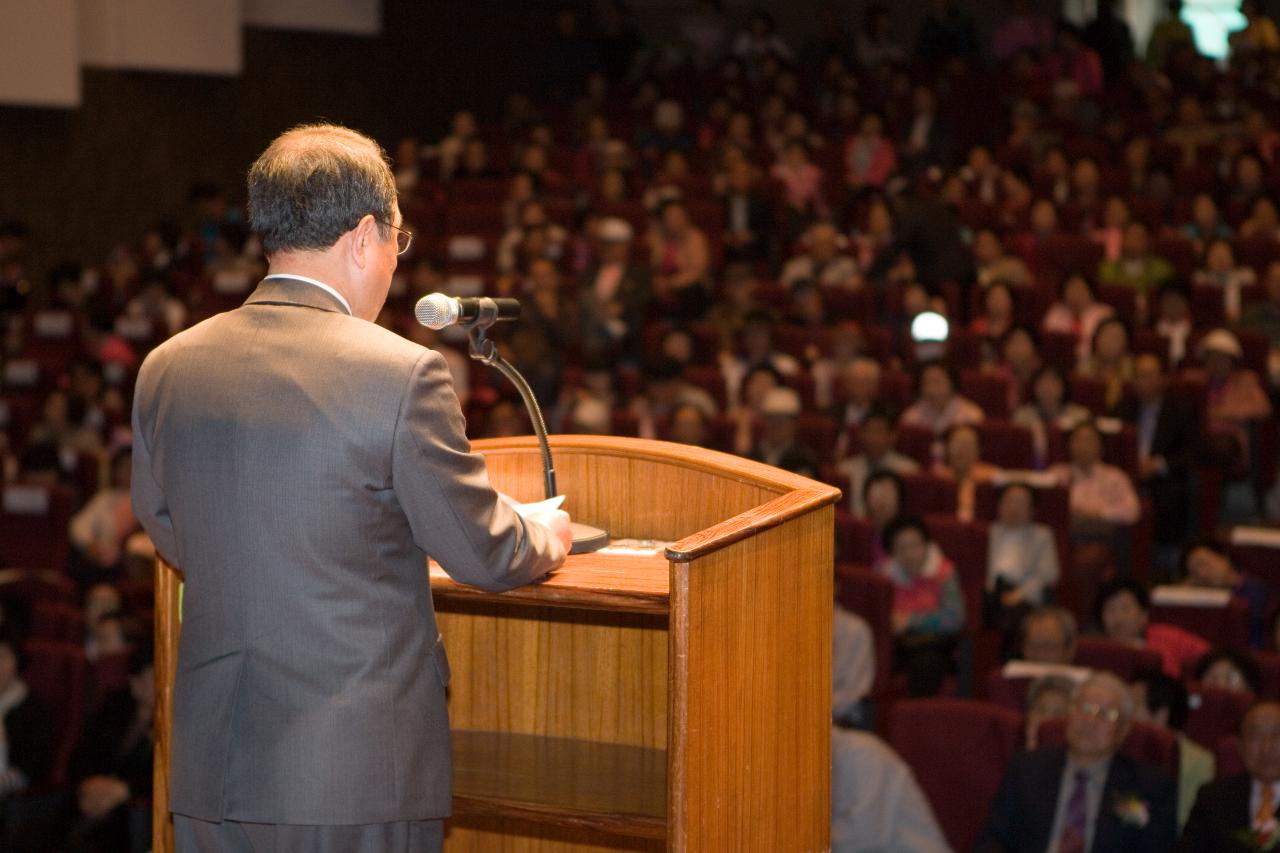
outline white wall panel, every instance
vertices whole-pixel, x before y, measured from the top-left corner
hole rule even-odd
[[[375,35],[381,31],[381,0],[244,0],[244,24],[271,28],[324,31],[361,35]]]
[[[77,43],[76,0],[42,0],[36,4],[28,0],[0,0],[0,103],[17,105],[75,107],[80,103],[80,70]]]
[[[84,64],[112,68],[234,75],[242,69],[241,8],[239,0],[78,0],[81,55]]]

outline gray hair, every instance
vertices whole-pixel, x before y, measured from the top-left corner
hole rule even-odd
[[[1082,692],[1089,687],[1102,687],[1113,693],[1119,706],[1122,721],[1132,720],[1135,710],[1134,700],[1126,684],[1115,674],[1108,672],[1094,672],[1077,685],[1072,695],[1072,701],[1077,700]]]
[[[248,212],[251,223],[268,255],[282,251],[325,250],[358,224],[363,217],[370,214],[378,221],[381,237],[388,238],[396,200],[396,184],[385,153],[374,140],[354,130],[333,124],[300,125],[278,136],[254,163],[248,172]]]
[[[1076,683],[1071,679],[1062,675],[1045,675],[1035,680],[1031,685],[1028,691],[1026,703],[1028,713],[1043,695],[1051,693],[1058,693],[1070,700],[1076,689]]]
[[[1039,607],[1026,614],[1023,618],[1023,632],[1025,636],[1027,624],[1033,620],[1050,618],[1056,620],[1064,639],[1064,643],[1069,646],[1074,643],[1078,635],[1077,620],[1072,612],[1063,607],[1049,605]]]

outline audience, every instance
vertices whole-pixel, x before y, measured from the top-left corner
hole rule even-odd
[[[1132,580],[1117,579],[1104,584],[1097,593],[1096,619],[1107,638],[1137,648],[1146,648],[1159,654],[1164,672],[1172,678],[1181,678],[1184,667],[1197,660],[1209,650],[1209,644],[1202,638],[1174,625],[1150,622],[1150,602],[1147,590]]]
[[[1135,707],[1135,720],[1171,730],[1176,735],[1178,748],[1177,811],[1179,829],[1185,825],[1201,786],[1214,780],[1215,760],[1212,753],[1188,737],[1183,731],[1189,711],[1188,690],[1176,679],[1159,670],[1143,669],[1134,673],[1129,684]]]
[[[1028,688],[1024,728],[1025,732],[1025,749],[1029,751],[1037,749],[1039,742],[1039,731],[1042,724],[1052,720],[1065,720],[1076,685],[1071,679],[1061,675],[1045,675],[1035,680]]]
[[[1242,721],[1239,742],[1244,771],[1209,782],[1200,788],[1177,848],[1180,853],[1220,853],[1269,849],[1274,846],[1277,836],[1277,804],[1280,799],[1280,704],[1269,700],[1252,707]]]
[[[934,694],[951,665],[966,601],[987,593],[986,619],[1012,653],[1020,618],[1025,659],[1066,665],[1074,661],[1075,621],[1052,600],[1087,606],[1108,573],[1228,590],[1249,602],[1249,645],[1261,648],[1271,601],[1267,575],[1249,576],[1214,546],[1185,546],[1200,532],[1280,519],[1280,498],[1266,508],[1257,500],[1276,480],[1272,389],[1280,384],[1280,219],[1274,198],[1280,137],[1267,118],[1280,75],[1274,24],[1250,2],[1227,69],[1202,58],[1176,15],[1158,20],[1146,64],[1137,64],[1109,3],[1083,34],[1012,1],[992,44],[983,45],[959,3],[930,3],[918,45],[903,45],[889,9],[873,5],[858,35],[812,54],[760,14],[736,32],[734,10],[703,2],[680,20],[671,48],[642,43],[618,4],[603,4],[597,29],[574,13],[558,14],[554,43],[574,60],[557,66],[544,95],[513,94],[499,123],[483,103],[460,110],[425,149],[415,136],[390,147],[407,217],[418,236],[379,322],[445,354],[475,437],[528,433],[519,400],[454,346],[411,323],[409,294],[441,290],[518,296],[524,317],[494,335],[531,381],[555,429],[605,433],[626,426],[642,434],[747,455],[847,486],[848,510],[872,526],[871,561],[896,581],[894,653],[914,695]],[[196,187],[185,224],[158,220],[104,257],[31,275],[24,248],[50,237],[13,222],[0,225],[0,463],[3,479],[72,503],[69,569],[84,593],[84,636],[71,643],[89,662],[116,661],[149,622],[146,585],[123,560],[132,523],[127,501],[129,396],[136,364],[157,341],[234,304],[264,268],[261,248],[221,189]],[[835,850],[875,843],[897,848],[945,845],[917,790],[914,802],[884,745],[856,746],[836,732]],[[1116,639],[1161,652],[1166,677],[1137,677],[1138,718],[1178,725],[1181,703],[1171,683],[1200,658],[1205,682],[1262,693],[1250,658],[1206,653],[1222,641],[1150,622],[1144,587],[1112,592],[1100,622]],[[923,528],[890,524],[921,496],[904,491],[927,452],[920,431],[935,438],[929,469],[957,481],[958,517],[989,522],[985,588],[967,562],[963,579]],[[972,426],[1007,415],[1032,432],[1033,464],[1070,491],[1070,545],[1060,556],[1052,531],[1032,521],[1036,491],[1013,485],[985,504],[993,460],[1009,454]],[[112,849],[121,814],[145,812],[146,789],[114,769],[79,789],[69,849]],[[1063,785],[1062,764],[1038,804],[1042,834],[1010,846],[1058,844],[1072,784]],[[943,361],[927,364],[906,330],[926,307],[946,315],[953,333]],[[1047,684],[1028,707],[1039,719],[1065,711],[1064,684]],[[887,768],[865,787],[839,767],[842,751]],[[1,590],[13,654],[24,648],[29,626]],[[1104,443],[1086,405],[1133,427]],[[1086,799],[1100,850],[1117,842],[1099,804]],[[973,664],[960,655],[956,688],[964,696],[986,647],[979,635]],[[1180,818],[1186,815],[1193,759],[1181,737]],[[1231,849],[1221,834],[1201,843],[1191,820],[1186,849]],[[455,203],[497,223],[469,234]],[[1252,830],[1237,788],[1234,839]],[[1207,502],[1213,469],[1225,480],[1219,508]],[[1139,494],[1152,502],[1152,527],[1139,526]],[[20,759],[7,710],[8,769]],[[992,405],[992,379],[1007,380],[1008,398]]]
[[[21,676],[24,664],[22,651],[15,637],[6,630],[0,632],[0,733],[4,736],[0,743],[0,800],[9,798],[32,785],[46,781],[53,763],[56,738],[53,712],[34,696]]]
[[[1057,584],[1059,573],[1057,546],[1051,528],[1034,520],[1035,494],[1033,488],[1023,483],[1014,482],[1004,486],[999,495],[995,520],[989,527],[987,577],[988,625],[996,628],[1006,637],[1006,648],[1010,649],[1026,614],[1048,603]]]
[[[1107,851],[1168,851],[1177,839],[1176,794],[1173,782],[1158,770],[1138,762],[1119,751],[1135,716],[1134,701],[1125,684],[1110,673],[1096,673],[1076,687],[1066,716],[1066,747],[1044,747],[1012,757],[975,851],[1040,851],[1045,849]]]
[[[908,694],[915,697],[936,695],[951,664],[951,656],[966,617],[964,602],[954,564],[938,549],[922,519],[910,516],[900,516],[888,524],[881,535],[889,557],[882,570],[894,585],[892,623],[895,636],[895,670],[906,673]]]

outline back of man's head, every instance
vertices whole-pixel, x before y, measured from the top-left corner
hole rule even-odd
[[[376,142],[356,131],[336,125],[318,124],[298,126],[278,136],[250,168],[248,176],[248,209],[250,220],[268,256],[279,252],[322,251],[332,246],[341,236],[355,227],[365,215],[372,215],[384,230],[393,222],[396,193],[395,180],[385,153]]]
[[[1187,690],[1181,683],[1158,669],[1146,668],[1136,671],[1131,680],[1135,702],[1137,718],[1164,725],[1179,732],[1183,727],[1189,712],[1189,699]]]

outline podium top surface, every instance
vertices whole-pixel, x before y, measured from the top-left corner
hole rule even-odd
[[[434,598],[458,601],[490,601],[640,613],[666,614],[669,608],[670,588],[670,564],[661,552],[651,555],[597,553],[569,555],[561,567],[539,582],[500,593],[492,593],[454,581],[434,560],[429,563],[430,584]]]

